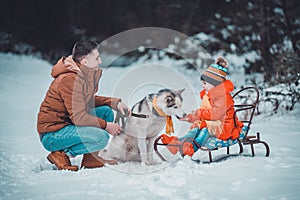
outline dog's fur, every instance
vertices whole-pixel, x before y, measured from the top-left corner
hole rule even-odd
[[[168,89],[164,89],[155,94],[150,94],[133,106],[132,111],[134,113],[140,114],[144,114],[149,116],[149,118],[128,117],[125,123],[125,128],[124,132],[120,135],[114,136],[111,140],[106,149],[100,151],[100,156],[106,159],[115,159],[122,162],[131,161],[141,162],[146,165],[155,164],[153,157],[153,147],[155,138],[157,137],[159,133],[164,127],[166,123],[166,118],[159,115],[153,107],[152,101],[156,96],[157,100],[156,106],[163,111],[166,115],[181,117],[186,116],[182,109],[182,102],[183,100],[181,95],[184,90],[175,91]]]

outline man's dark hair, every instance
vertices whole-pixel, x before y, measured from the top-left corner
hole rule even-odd
[[[89,54],[93,50],[97,48],[98,48],[98,44],[92,41],[78,41],[74,46],[72,52],[73,60],[78,63],[80,62],[81,58]]]

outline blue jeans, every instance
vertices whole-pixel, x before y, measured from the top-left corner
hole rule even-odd
[[[207,128],[201,128],[203,129],[195,128],[191,130],[187,133],[187,134],[180,138],[178,139],[181,141],[186,138],[190,138],[195,140],[196,142],[202,146],[206,143],[210,135]],[[193,143],[192,142],[195,153],[199,148]]]
[[[100,128],[88,126],[84,126],[68,125],[59,130],[52,132],[47,132],[41,139],[41,141],[46,150],[53,152],[54,151],[62,150],[69,156],[75,156],[88,153],[94,152],[103,149],[107,144],[109,140],[109,133],[106,131]],[[114,118],[113,112],[111,108],[107,106],[100,106],[91,110],[90,114],[98,117],[103,119],[108,122],[112,122]]]

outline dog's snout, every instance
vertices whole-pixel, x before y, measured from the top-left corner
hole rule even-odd
[[[184,118],[188,115],[185,113],[183,113],[182,116],[178,117],[180,116],[176,115],[177,119]]]

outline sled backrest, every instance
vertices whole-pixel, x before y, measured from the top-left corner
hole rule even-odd
[[[234,122],[236,127],[237,125],[236,118],[237,116],[238,120],[244,123],[244,126],[247,126],[248,128],[245,134],[245,137],[247,137],[252,121],[259,99],[259,92],[257,88],[255,87],[246,87],[236,92],[233,96],[234,101],[235,101],[234,105],[235,109],[234,116]]]

